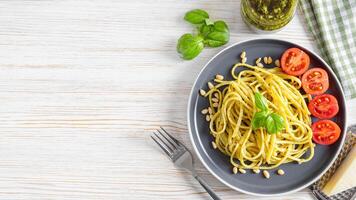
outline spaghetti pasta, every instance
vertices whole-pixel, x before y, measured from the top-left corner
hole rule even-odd
[[[230,156],[230,161],[233,166],[244,169],[272,169],[277,167],[284,163],[295,162],[302,163],[311,160],[314,154],[314,145],[312,141],[311,118],[305,100],[307,96],[300,94],[301,81],[296,77],[285,74],[278,67],[269,69],[253,66],[243,63],[237,63],[232,69],[231,73],[234,80],[227,81],[219,79],[215,79],[216,85],[203,95],[208,98],[211,111],[209,126],[211,134],[214,136],[217,149],[225,154]],[[260,128],[253,130],[251,123],[253,116],[258,110],[255,105],[254,93],[260,92],[267,100],[268,106],[272,111],[280,115],[284,120],[284,129],[280,132],[276,134],[268,134],[265,128]],[[249,68],[238,73],[235,72],[238,67],[244,67]]]

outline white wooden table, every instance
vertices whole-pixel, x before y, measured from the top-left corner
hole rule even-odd
[[[232,30],[230,44],[247,39],[265,37],[286,39],[316,50],[312,37],[306,31],[299,13],[286,29],[276,34],[268,35],[257,35],[249,30],[240,18],[239,1],[221,0],[180,1],[176,0],[113,0],[109,1],[91,0],[42,1],[16,0],[2,0],[0,4],[0,143],[0,199],[188,199],[209,199],[208,195],[190,175],[183,171],[174,167],[157,147],[148,139],[151,132],[161,126],[165,127],[191,148],[187,133],[186,112],[188,96],[194,80],[204,64],[222,48],[206,49],[199,57],[192,61],[182,61],[175,51],[176,41],[183,33],[192,31],[192,27],[182,20],[184,13],[192,8],[202,8],[207,10],[213,18],[226,20]],[[232,190],[221,184],[207,172],[197,160],[198,173],[207,179],[220,196],[224,199],[312,199],[308,189],[289,196],[264,198],[248,196]],[[356,101],[348,101],[349,122],[356,121]]]

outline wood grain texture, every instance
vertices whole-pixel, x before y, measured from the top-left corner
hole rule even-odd
[[[54,1],[2,0],[0,4],[0,129],[0,199],[170,199],[209,199],[208,195],[189,174],[173,166],[156,146],[150,141],[149,136],[154,129],[162,125],[191,148],[187,133],[186,116],[187,99],[194,80],[204,64],[222,48],[206,49],[199,57],[192,61],[184,61],[179,58],[175,50],[176,40],[183,33],[192,31],[192,27],[183,21],[182,17],[187,10],[195,8],[207,9],[213,18],[221,18],[229,24],[232,33],[230,44],[247,39],[265,37],[286,39],[316,50],[312,38],[304,29],[303,22],[299,13],[287,28],[277,34],[267,35],[257,35],[249,30],[240,18],[239,1],[225,0],[176,1],[140,0],[76,0]],[[198,173],[206,179],[223,199],[250,199],[253,197],[233,191],[220,183],[196,160]],[[253,199],[313,199],[307,189],[289,196],[263,198],[254,196]],[[349,121],[354,122],[356,118],[356,102],[348,101]]]

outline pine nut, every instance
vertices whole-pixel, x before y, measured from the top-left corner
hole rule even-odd
[[[210,120],[210,115],[206,115],[206,121],[209,122]]]
[[[247,171],[241,168],[239,168],[239,172],[243,174],[247,173],[245,172]]]
[[[237,167],[234,167],[233,169],[233,173],[236,174],[237,174],[238,170]]]
[[[273,61],[272,57],[268,57],[268,64],[271,64]]]
[[[247,52],[243,51],[240,56],[241,58],[242,59],[246,57],[246,53]]]
[[[270,177],[270,175],[268,171],[267,170],[263,170],[263,174],[265,177],[265,178],[269,179]]]
[[[278,169],[277,173],[279,174],[277,175],[284,175],[285,173],[282,169]]]
[[[200,89],[200,95],[205,96],[206,95],[206,91],[202,89]]]
[[[217,149],[217,146],[215,142],[213,140],[212,145],[214,149]]]
[[[214,87],[214,85],[210,82],[208,82],[208,85],[209,89],[213,89]]]
[[[212,98],[212,101],[216,103],[219,101],[217,98]]]
[[[247,59],[245,56],[243,59],[242,57],[242,63],[246,63]]]
[[[253,169],[253,172],[257,174],[261,172],[260,171],[259,169]]]
[[[265,64],[268,64],[268,58],[266,57],[264,57],[263,60]]]
[[[211,107],[208,107],[208,113],[211,114],[212,114],[212,111]]]
[[[208,113],[208,109],[206,108],[202,110],[201,113],[205,115],[206,114]]]
[[[280,67],[280,62],[278,58],[276,61],[275,59],[275,66]]]
[[[219,98],[219,94],[218,93],[214,93],[214,97]]]
[[[225,79],[224,78],[224,76],[217,74],[216,77],[216,79],[221,80]]]
[[[258,63],[260,63],[261,59],[262,58],[258,58],[256,61],[256,65]]]
[[[257,63],[257,66],[263,68],[264,67],[262,63]]]
[[[213,103],[213,107],[218,107],[220,105],[217,103]]]

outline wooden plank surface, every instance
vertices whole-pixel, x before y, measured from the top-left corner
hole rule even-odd
[[[225,0],[175,1],[141,0],[76,0],[54,1],[4,0],[0,2],[0,139],[0,199],[192,199],[208,199],[208,195],[189,174],[173,166],[156,146],[150,141],[149,136],[153,130],[163,125],[191,149],[187,134],[186,111],[189,92],[195,78],[205,63],[222,48],[206,49],[199,57],[192,61],[184,61],[179,58],[175,50],[176,40],[183,33],[192,31],[192,27],[182,20],[184,13],[192,8],[202,8],[207,10],[213,18],[226,20],[231,30],[230,44],[247,39],[265,37],[286,39],[316,50],[313,40],[304,28],[303,22],[299,12],[287,28],[277,34],[258,35],[250,31],[241,20],[239,9],[239,1]],[[196,160],[198,171],[213,187],[223,199],[313,199],[307,189],[288,196],[263,198],[245,195],[230,189],[220,183]],[[348,101],[349,121],[353,122],[356,118],[356,101]]]

